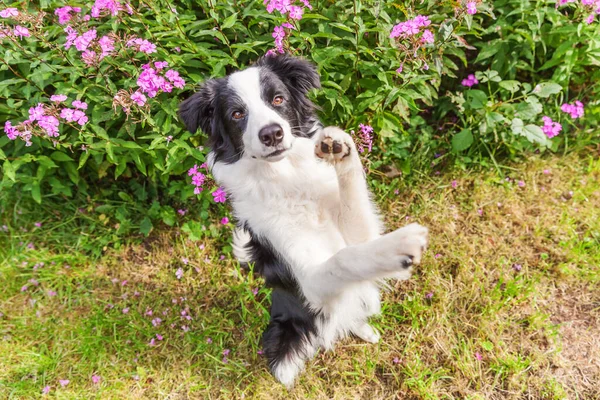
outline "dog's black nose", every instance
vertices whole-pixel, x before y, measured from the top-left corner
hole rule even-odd
[[[282,127],[278,124],[271,124],[262,128],[259,132],[259,138],[262,143],[268,147],[272,147],[277,145],[281,143],[284,135]]]

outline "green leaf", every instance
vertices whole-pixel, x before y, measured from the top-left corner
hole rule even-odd
[[[236,12],[228,17],[224,20],[222,25],[221,26],[222,29],[226,29],[230,28],[234,25],[237,20],[237,17],[238,13]]]
[[[463,151],[467,149],[472,145],[473,141],[473,137],[472,133],[470,129],[464,129],[458,133],[453,136],[452,141],[452,147],[453,151],[458,152]]]
[[[473,109],[479,109],[484,108],[487,102],[488,98],[485,92],[478,90],[467,90],[466,92],[467,100],[467,104]]]
[[[521,119],[526,120],[532,120],[543,111],[543,107],[539,101],[536,97],[528,97],[525,101],[520,103],[516,104],[515,111],[515,116]]]
[[[32,197],[38,204],[41,204],[41,199],[42,201],[41,195],[41,191],[39,182],[34,182],[32,185],[31,191]]]
[[[153,227],[151,220],[147,217],[146,217],[141,221],[139,231],[146,236],[148,236],[151,231],[152,231]]]
[[[3,172],[8,178],[14,182],[16,182],[16,172],[14,168],[14,167],[9,160],[5,160],[3,164]]]
[[[507,80],[499,83],[499,86],[513,93],[517,92],[521,86],[519,81],[513,80]]]
[[[533,94],[541,98],[546,98],[553,94],[561,93],[562,89],[562,86],[556,83],[550,82],[544,82],[539,84],[533,89],[532,94]]]
[[[50,156],[53,160],[61,162],[73,161],[73,159],[71,157],[64,153],[59,151],[55,151]]]

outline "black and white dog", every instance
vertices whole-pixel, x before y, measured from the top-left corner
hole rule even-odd
[[[368,323],[369,317],[380,312],[380,286],[385,278],[409,279],[413,264],[418,264],[427,242],[427,228],[412,224],[384,235],[382,223],[371,200],[360,159],[352,139],[346,132],[334,127],[322,128],[307,94],[310,89],[320,87],[319,76],[311,63],[289,56],[279,55],[262,57],[253,66],[225,77],[206,81],[199,91],[180,105],[180,117],[191,133],[200,128],[209,136],[210,148],[208,163],[216,180],[229,194],[238,225],[234,238],[234,253],[241,262],[252,263],[273,290],[270,322],[263,336],[263,349],[271,371],[280,382],[290,387],[308,359],[320,348],[332,349],[336,341],[352,333],[367,342],[376,343],[380,336]]]

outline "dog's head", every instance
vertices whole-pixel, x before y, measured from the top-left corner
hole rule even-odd
[[[209,144],[217,162],[233,163],[244,157],[270,161],[278,161],[284,158],[293,145],[295,137],[309,137],[314,134],[316,119],[313,105],[307,97],[308,90],[320,87],[320,79],[313,64],[303,60],[285,55],[263,56],[253,66],[225,77],[206,81],[199,91],[183,102],[180,106],[180,117],[189,131],[194,132],[200,127],[209,137]]]

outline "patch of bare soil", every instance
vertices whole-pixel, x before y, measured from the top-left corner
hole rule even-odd
[[[580,287],[575,287],[564,284],[556,288],[551,301],[546,305],[552,322],[558,324],[559,342],[562,348],[560,352],[555,355],[552,375],[569,389],[572,398],[587,399],[600,399],[600,288]]]

